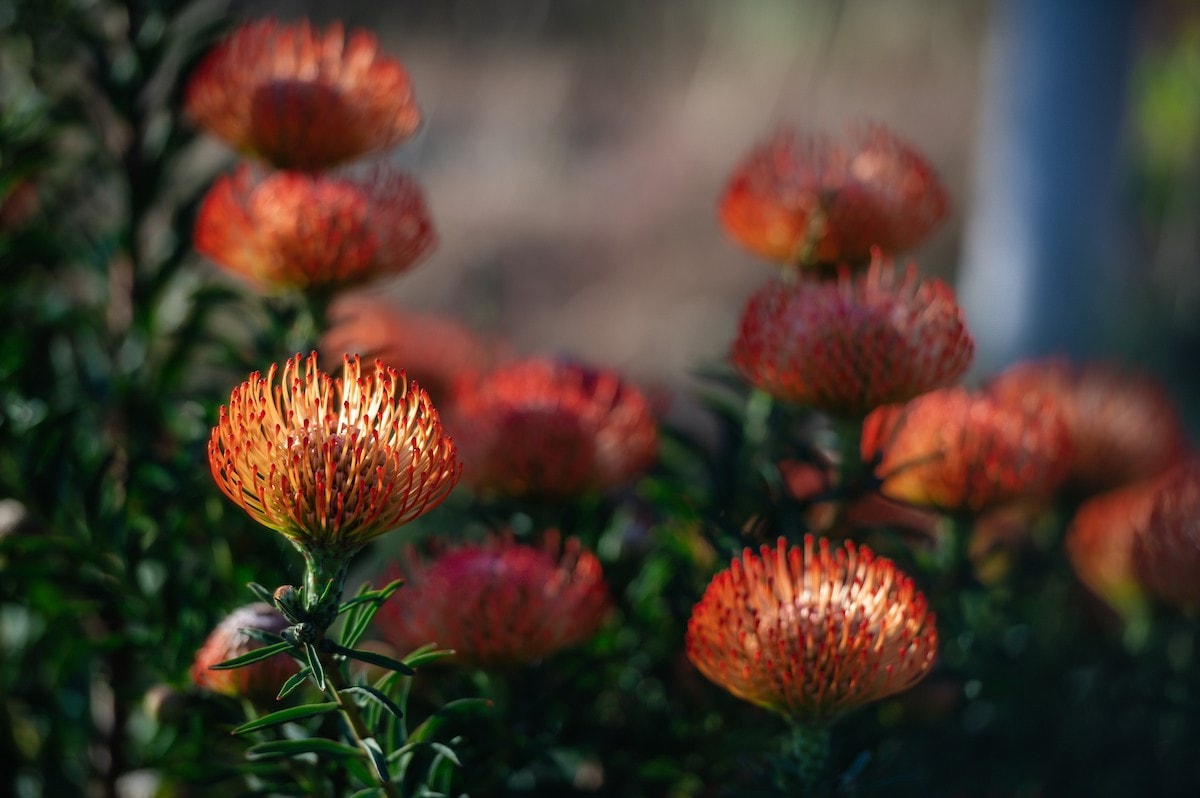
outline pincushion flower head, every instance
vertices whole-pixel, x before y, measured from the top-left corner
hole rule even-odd
[[[1058,490],[1069,472],[1074,457],[1069,438],[1057,406],[1047,397],[1031,396],[1021,403],[1007,404],[987,394],[948,387],[919,397],[902,406],[886,405],[869,414],[864,421],[861,446],[863,462],[874,462],[884,495],[894,499],[951,512],[979,512],[1015,499],[1046,497]]]
[[[1185,455],[1187,437],[1181,415],[1164,388],[1150,376],[1106,364],[1074,365],[1062,358],[1019,363],[1007,369],[988,383],[987,391],[1007,402],[1016,401],[1029,394],[1049,394],[1059,406],[1076,454],[1069,481],[1071,486],[1083,493],[1094,493],[1152,477],[1178,463]]]
[[[1135,539],[1146,529],[1155,503],[1167,480],[1165,473],[1155,477],[1095,495],[1080,504],[1075,513],[1065,537],[1065,550],[1072,567],[1079,579],[1094,595],[1120,611],[1132,610],[1142,593],[1134,564]]]
[[[867,271],[856,276],[843,269],[835,281],[810,277],[792,281],[774,280],[752,296],[743,312],[731,356],[734,366],[749,382],[778,399],[849,417],[861,416],[880,405],[904,402],[928,391],[954,383],[965,371],[973,358],[974,344],[951,289],[939,280],[920,282],[913,265],[898,274],[891,263],[876,257]]]
[[[937,651],[936,620],[920,590],[886,558],[876,558],[869,548],[848,541],[839,547],[807,535],[802,546],[789,547],[782,537],[773,548],[764,544],[757,553],[748,548],[725,570],[716,575],[693,610],[686,633],[686,655],[705,676],[737,697],[802,723],[822,724],[853,708],[905,690],[920,681],[932,667]]]
[[[460,469],[453,441],[442,432],[441,422],[426,393],[395,370],[376,362],[373,373],[364,374],[358,357],[345,356],[342,376],[335,378],[319,370],[315,352],[306,359],[297,354],[280,368],[272,364],[265,377],[257,372],[232,392],[228,406],[223,406],[209,443],[210,468],[220,489],[256,521],[283,534],[303,551],[355,552],[371,540],[414,519],[441,503],[459,479]]]
[[[407,175],[382,167],[361,176],[288,172],[262,174],[249,165],[242,165],[234,174],[221,177],[208,191],[199,209],[195,230],[195,248],[222,268],[245,279],[266,291],[347,288],[379,277],[404,273],[432,249],[436,239],[421,191]]]
[[[196,654],[190,673],[192,682],[200,688],[232,697],[262,700],[273,698],[287,679],[300,670],[296,660],[284,652],[240,668],[214,671],[213,666],[260,648],[264,645],[241,630],[249,628],[279,635],[290,622],[272,606],[263,602],[256,602],[237,609],[224,618],[212,631]]]
[[[1166,604],[1193,613],[1200,611],[1200,485],[1200,461],[1192,459],[1171,472],[1155,495],[1148,519],[1133,542],[1133,564],[1140,583],[1151,593]]]
[[[503,365],[482,378],[475,388],[466,392],[457,405],[453,426],[462,446],[468,480],[480,491],[516,497],[568,498],[592,491],[602,491],[621,486],[651,465],[657,453],[657,426],[647,398],[613,371],[533,357]]]
[[[893,255],[918,245],[947,213],[947,197],[932,168],[919,153],[884,127],[874,125],[847,131],[841,138],[819,135],[803,135],[786,128],[755,149],[736,168],[719,202],[719,216],[728,235],[751,252],[770,261],[807,266],[868,260],[873,246]]]
[[[246,24],[209,52],[193,73],[185,93],[185,113],[193,121],[240,152],[255,155],[277,167],[320,170],[399,143],[417,130],[421,117],[413,96],[408,74],[397,61],[380,53],[374,35],[360,29],[347,36],[339,23],[322,30],[313,28],[306,20],[286,25],[270,19]]]
[[[598,559],[572,536],[564,541],[556,531],[548,531],[537,545],[518,544],[509,535],[493,535],[480,542],[449,546],[427,559],[411,551],[393,566],[389,578],[404,577],[403,599],[384,604],[376,618],[379,632],[397,651],[407,651],[429,643],[455,650],[455,661],[486,667],[533,662],[592,638],[613,606]]]

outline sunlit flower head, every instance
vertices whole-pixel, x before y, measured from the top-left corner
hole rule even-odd
[[[186,89],[185,111],[190,119],[240,152],[257,156],[277,167],[320,170],[395,145],[412,134],[421,122],[420,112],[414,100],[408,74],[396,60],[379,53],[375,36],[361,29],[346,36],[342,26],[336,23],[323,30],[313,28],[306,20],[286,25],[270,19],[244,25],[210,51],[194,72]]]
[[[657,454],[657,425],[645,395],[611,371],[534,357],[498,367],[461,398],[452,424],[463,451],[467,480],[481,491],[516,497],[569,498],[590,491],[602,491],[621,486],[649,467]]]
[[[751,297],[742,314],[731,356],[734,366],[752,384],[779,399],[846,416],[860,416],[881,405],[904,402],[930,390],[952,384],[967,370],[973,356],[974,344],[951,289],[940,280],[920,281],[912,265],[898,274],[891,263],[876,258],[867,271],[854,277],[844,269],[835,281],[811,277],[793,281],[773,280]]]
[[[235,173],[218,178],[205,197],[198,212],[194,240],[195,248],[222,268],[245,279],[266,291],[317,288],[346,288],[377,278],[404,273],[432,249],[436,238],[420,188],[406,175],[381,167],[364,176],[312,175],[296,172],[261,173],[244,164]]]
[[[890,498],[949,511],[982,511],[1016,498],[1035,498],[1051,495],[1061,486],[1071,467],[1072,453],[1066,428],[1053,401],[1041,396],[1019,404],[1006,404],[985,393],[973,393],[960,388],[947,388],[920,396],[905,405],[880,407],[864,419],[861,454],[866,462],[878,461],[875,474],[883,481],[882,492]]]
[[[865,261],[875,246],[890,254],[906,251],[922,241],[947,213],[947,197],[932,168],[919,153],[881,125],[850,129],[841,137],[803,135],[786,128],[755,149],[737,167],[720,200],[719,215],[727,234],[754,254],[775,262],[811,265]]]
[[[238,608],[228,615],[213,629],[196,655],[190,671],[192,682],[202,689],[232,697],[262,700],[274,698],[286,680],[299,670],[298,662],[286,653],[281,653],[240,668],[212,670],[212,666],[262,647],[264,645],[240,630],[248,628],[278,634],[290,625],[288,620],[268,603],[258,602]]]
[[[505,347],[488,340],[449,317],[411,312],[385,300],[363,294],[343,294],[333,301],[328,314],[330,326],[322,338],[319,348],[323,356],[339,356],[343,352],[358,352],[364,357],[377,358],[388,365],[403,369],[409,379],[417,382],[440,406],[451,401],[459,388],[473,385],[490,368],[506,357]]]
[[[1139,581],[1133,563],[1134,540],[1146,529],[1156,499],[1164,486],[1164,475],[1159,476],[1093,496],[1079,505],[1069,526],[1065,540],[1065,547],[1068,558],[1079,580],[1096,596],[1118,610],[1130,607],[1140,594]]]
[[[1096,364],[1076,366],[1061,358],[1020,363],[1008,369],[989,382],[986,390],[1009,403],[1031,394],[1049,394],[1061,409],[1076,455],[1069,482],[1072,487],[1084,493],[1098,492],[1151,477],[1178,463],[1185,454],[1187,435],[1179,411],[1163,387],[1150,376],[1109,365]]]
[[[558,533],[551,530],[538,545],[517,544],[510,536],[492,536],[481,542],[450,546],[426,559],[411,551],[394,565],[388,576],[405,578],[405,587],[379,610],[375,627],[388,643],[401,653],[429,643],[456,651],[455,661],[486,667],[533,662],[592,638],[607,616],[612,605],[599,560],[573,536],[562,542]]]
[[[763,544],[758,554],[748,549],[725,570],[716,575],[693,610],[686,633],[687,656],[705,676],[735,696],[798,721],[823,722],[847,710],[905,690],[927,675],[938,651],[935,618],[922,593],[889,559],[875,557],[869,549],[849,541],[838,547],[806,535],[804,545],[789,547],[782,537],[774,548]]]
[[[425,391],[408,384],[402,374],[376,361],[373,375],[362,375],[358,357],[345,356],[342,377],[335,378],[319,370],[315,353],[306,359],[298,355],[285,362],[281,371],[273,363],[265,377],[257,372],[232,392],[229,405],[222,407],[208,447],[212,474],[223,492],[258,522],[285,535],[304,550],[355,551],[374,538],[412,520],[438,505],[452,489],[461,473],[453,442],[443,434],[440,420]]]
[[[1193,460],[1172,471],[1155,494],[1147,522],[1133,542],[1133,562],[1140,583],[1151,593],[1167,604],[1191,612],[1200,610],[1200,493],[1200,461]]]

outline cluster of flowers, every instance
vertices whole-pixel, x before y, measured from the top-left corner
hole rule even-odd
[[[309,558],[345,559],[377,537],[424,514],[445,499],[463,472],[477,494],[552,502],[619,487],[650,465],[657,452],[657,427],[646,396],[612,371],[540,357],[516,358],[453,320],[404,312],[374,296],[343,292],[407,270],[432,248],[435,234],[415,181],[383,164],[358,173],[332,168],[400,142],[421,123],[405,69],[380,53],[371,34],[265,21],[243,25],[208,55],[187,88],[186,109],[191,120],[256,160],[214,184],[199,211],[194,242],[199,252],[266,293],[299,291],[333,301],[319,351],[250,376],[223,407],[209,447],[213,475],[223,492],[255,520],[287,537]],[[550,528],[525,545],[502,531],[481,542],[436,545],[424,554],[414,548],[380,572],[406,578],[407,588],[378,615],[380,633],[400,654],[432,642],[456,650],[460,661],[490,666],[538,659],[593,636],[612,606],[598,560],[577,541]],[[266,696],[278,689],[279,657],[237,670],[209,670],[209,666],[258,646],[240,627],[279,631],[270,607],[251,605],[218,627],[195,658],[193,681],[219,693]],[[323,372],[321,362],[342,359],[340,378]],[[375,358],[374,375],[361,365],[362,356]]]
[[[865,484],[851,486],[842,499],[891,505],[871,521],[917,526],[936,536],[938,514],[973,519],[977,538],[1015,514],[1024,528],[1058,496],[1083,499],[1066,540],[1067,555],[1084,585],[1120,610],[1147,592],[1182,609],[1200,609],[1200,591],[1190,576],[1200,564],[1200,467],[1187,453],[1184,424],[1162,386],[1149,377],[1104,364],[1078,366],[1056,358],[1018,363],[973,390],[956,385],[972,361],[973,343],[951,289],[939,281],[921,282],[912,264],[898,272],[891,257],[920,242],[946,212],[946,198],[931,170],[916,152],[880,127],[851,131],[839,141],[784,131],[750,154],[735,172],[720,203],[720,219],[735,242],[781,266],[781,273],[750,298],[742,315],[730,360],[747,382],[777,400],[822,411],[860,433],[857,454],[869,473]],[[749,549],[714,581],[692,615],[687,652],[702,672],[734,694],[804,723],[822,723],[842,710],[909,687],[931,669],[937,648],[933,617],[919,591],[889,563],[848,542],[837,554],[807,538],[803,547]],[[820,502],[839,478],[837,455],[816,464],[780,463],[781,476],[796,498]],[[842,524],[832,534],[854,533],[853,513],[810,515]]]
[[[719,204],[719,216],[728,234],[746,249],[781,266],[779,272],[750,298],[741,316],[730,359],[738,373],[754,387],[785,403],[802,405],[856,424],[881,407],[904,402],[955,382],[969,366],[975,348],[951,289],[939,280],[921,281],[913,265],[898,269],[892,257],[920,242],[946,213],[946,196],[923,157],[885,129],[874,125],[836,139],[784,130],[750,153],[734,173]],[[935,619],[923,595],[893,562],[849,541],[838,548],[807,535],[802,546],[762,546],[758,553],[748,549],[713,580],[695,608],[687,632],[687,654],[700,671],[733,694],[804,724],[822,725],[849,709],[906,689],[928,674],[938,651]]]
[[[866,127],[836,139],[784,131],[752,152],[735,171],[720,202],[720,219],[733,240],[781,267],[745,306],[729,358],[744,380],[777,400],[821,411],[857,431],[856,452],[870,474],[859,493],[958,516],[976,516],[1023,501],[1035,507],[1066,490],[1086,497],[1068,537],[1067,551],[1084,584],[1112,603],[1136,587],[1186,608],[1200,607],[1193,571],[1200,563],[1200,468],[1188,460],[1179,415],[1152,380],[1113,369],[1047,361],[1019,364],[976,389],[958,387],[975,349],[951,287],[893,259],[920,243],[946,214],[947,196],[924,158],[882,127]],[[357,549],[439,504],[462,475],[479,497],[555,503],[622,487],[649,467],[657,456],[657,428],[649,400],[616,372],[542,357],[518,358],[453,321],[401,312],[375,298],[344,295],[335,300],[320,350],[376,357],[374,375],[365,374],[358,355],[344,355],[340,379],[322,372],[316,354],[250,376],[223,408],[209,448],[213,473],[222,490],[257,521],[284,534],[306,553]],[[371,35],[264,22],[237,31],[202,63],[187,94],[188,113],[197,123],[278,170],[247,164],[214,185],[199,214],[196,246],[216,262],[267,290],[338,291],[407,270],[433,246],[432,225],[414,181],[380,165],[365,176],[326,170],[410,136],[420,120],[403,68],[378,53]],[[864,545],[809,538],[748,549],[715,577],[695,607],[687,629],[686,654],[703,674],[735,695],[805,724],[823,724],[854,707],[909,688],[931,671],[938,647],[935,617],[911,578]],[[455,648],[465,663],[499,665],[539,659],[592,636],[612,606],[598,560],[576,540],[542,529],[528,545],[502,532],[481,541],[409,550],[387,573],[406,577],[409,587],[380,613],[382,635],[399,651],[432,642]],[[237,632],[242,621],[221,626],[196,659],[195,681],[226,692],[245,692],[255,669],[214,672],[205,667],[253,644]],[[408,381],[400,366],[434,391],[456,440],[452,444],[427,392]],[[836,482],[839,462],[831,457],[821,485]]]

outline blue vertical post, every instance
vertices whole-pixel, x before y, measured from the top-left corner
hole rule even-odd
[[[1128,218],[1122,207],[1120,176],[1128,75],[1134,37],[1136,0],[993,0],[978,141],[958,292],[978,344],[977,373],[988,373],[1018,358],[1054,352],[1082,357],[1095,353],[1119,318],[1121,272],[1132,268]]]

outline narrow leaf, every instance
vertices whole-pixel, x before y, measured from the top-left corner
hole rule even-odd
[[[405,663],[375,652],[347,648],[333,643],[329,649],[333,653],[388,669],[407,675],[412,675],[416,672]]]
[[[368,737],[361,740],[364,746],[370,754],[371,763],[378,777],[385,782],[390,781],[386,759],[381,749],[376,741],[373,737]]]
[[[320,660],[319,653],[314,645],[310,643],[305,643],[304,647],[307,659],[309,669],[314,683],[320,691],[324,692],[326,682],[324,670]]]
[[[445,744],[437,742],[430,742],[430,747],[439,752],[440,755],[461,769],[461,763],[456,753]],[[434,767],[431,765],[431,771]]]
[[[442,724],[447,716],[453,713],[473,710],[483,708],[490,708],[492,704],[491,700],[480,698],[464,698],[452,701],[444,705],[434,714],[425,719],[409,736],[409,741],[421,742],[428,741]]]
[[[284,641],[277,643],[247,652],[247,653],[211,666],[209,668],[218,670],[238,668],[264,659],[292,648],[291,644]]]
[[[295,720],[336,711],[339,707],[335,701],[315,704],[308,704],[277,711],[250,721],[234,729],[231,733],[236,735],[271,727]]]
[[[428,645],[416,650],[405,657],[403,661],[411,668],[416,668],[422,665],[452,656],[456,653],[453,649],[435,649],[432,645]]]
[[[283,641],[283,638],[278,634],[270,632],[266,630],[253,627],[240,627],[239,631],[249,637],[259,642],[270,645]]]
[[[307,753],[315,753],[323,756],[346,757],[363,757],[363,751],[356,747],[324,738],[307,738],[301,739],[275,740],[257,744],[247,749],[247,756],[251,759],[278,758],[291,757]]]
[[[254,594],[261,600],[266,603],[270,604],[274,607],[274,597],[273,592],[268,589],[264,586],[255,582],[251,582],[247,585]]]
[[[361,696],[380,705],[398,719],[403,718],[403,713],[400,708],[393,701],[380,691],[368,686],[354,686],[338,691],[343,694],[351,694],[357,696]]]
[[[290,677],[284,684],[277,695],[276,700],[282,700],[293,692],[307,680],[311,671],[306,665],[295,674]]]

